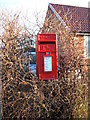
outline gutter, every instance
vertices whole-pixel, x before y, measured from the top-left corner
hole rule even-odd
[[[86,36],[90,36],[90,33],[76,33],[76,35],[81,35]]]

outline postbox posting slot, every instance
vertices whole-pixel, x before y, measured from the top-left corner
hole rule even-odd
[[[40,44],[55,44],[55,42],[48,42],[44,41],[46,42],[41,41]]]

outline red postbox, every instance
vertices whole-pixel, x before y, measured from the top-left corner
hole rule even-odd
[[[56,79],[58,78],[57,63],[57,47],[56,34],[39,34],[37,35],[36,46],[36,72],[39,79],[46,80]]]

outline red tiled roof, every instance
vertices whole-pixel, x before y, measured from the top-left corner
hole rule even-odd
[[[88,20],[90,20],[88,16],[88,13],[90,13],[90,8],[80,7],[72,6],[64,5],[54,4],[50,3],[50,5],[54,6],[53,7],[63,20],[66,24],[67,26],[71,26],[72,31],[81,32],[90,32],[90,21]]]

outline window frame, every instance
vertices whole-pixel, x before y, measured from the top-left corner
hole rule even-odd
[[[88,59],[90,58],[90,55],[88,54],[90,54],[88,50],[88,43],[89,39],[88,39],[90,36],[90,35],[84,35],[84,57]]]

